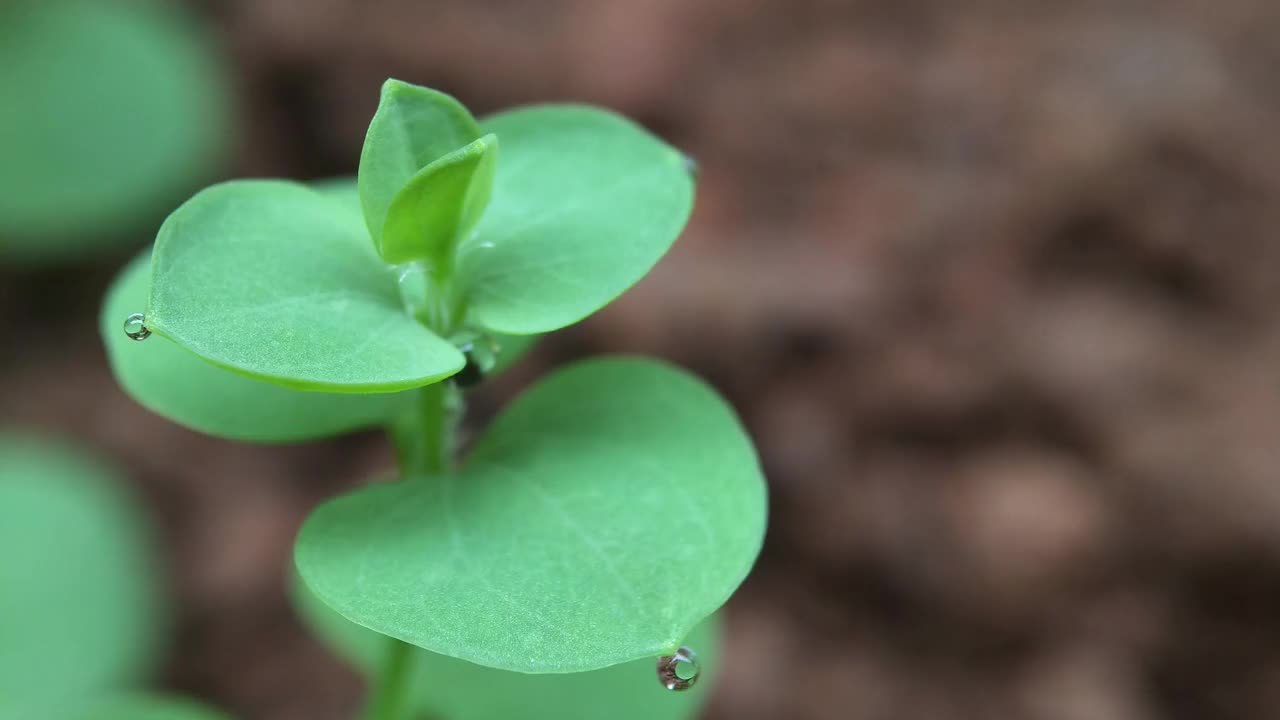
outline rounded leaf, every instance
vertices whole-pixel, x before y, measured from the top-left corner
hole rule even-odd
[[[0,596],[0,699],[8,706],[79,698],[131,684],[148,668],[154,654],[159,604],[144,522],[115,475],[72,447],[6,431],[0,434]]]
[[[107,294],[100,317],[100,328],[111,367],[122,388],[140,404],[163,417],[194,430],[230,439],[263,442],[292,442],[314,439],[387,422],[405,408],[406,394],[342,394],[296,390],[262,381],[218,367],[157,334],[140,343],[129,339],[122,330],[123,319],[146,306],[150,284],[150,251],[131,262],[118,276]]]
[[[490,202],[473,235],[459,248],[458,271],[474,323],[501,333],[528,334],[552,331],[579,321],[612,301],[644,276],[667,251],[685,225],[692,208],[694,186],[682,154],[627,119],[600,109],[571,105],[544,105],[504,112],[482,121],[483,132],[496,134],[502,147]]]
[[[695,690],[676,694],[661,688],[655,677],[655,659],[648,658],[585,673],[561,674],[530,674],[488,668],[423,650],[414,649],[409,684],[414,709],[429,716],[460,720],[562,720],[566,718],[607,718],[611,720],[684,720],[695,717],[711,695],[719,665],[720,623],[715,615],[697,626],[684,642],[697,652],[703,668]],[[381,666],[389,638],[348,621],[318,600],[299,579],[292,583],[292,600],[300,616],[315,635],[369,678],[375,675]]]
[[[211,362],[237,372],[298,389],[361,393],[396,391],[429,384],[454,374],[465,364],[461,352],[414,320],[402,306],[395,271],[378,258],[361,223],[331,197],[299,184],[272,180],[241,180],[216,185],[197,194],[168,218],[158,234],[152,262],[151,298],[144,317],[147,327]]]
[[[0,255],[23,261],[71,260],[105,242],[124,239],[179,198],[217,163],[228,133],[230,100],[219,63],[202,29],[170,3],[93,0],[18,0],[0,3],[0,167]]]
[[[671,366],[641,359],[611,359],[582,362],[552,375],[521,396],[480,439],[466,465],[454,474],[373,486],[330,501],[314,511],[302,528],[295,550],[297,568],[308,585],[325,603],[356,623],[432,651],[495,668],[537,673],[586,671],[673,652],[694,627],[724,603],[749,572],[762,542],[766,511],[765,488],[754,449],[731,409],[706,384]]]

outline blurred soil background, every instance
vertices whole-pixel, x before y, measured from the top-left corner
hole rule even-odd
[[[206,0],[193,5],[214,30],[234,79],[240,136],[223,174],[309,179],[353,173],[381,81],[389,75],[450,91],[480,114],[523,102],[579,99],[620,109],[695,156],[701,167],[696,215],[674,251],[633,291],[594,318],[545,340],[525,364],[473,395],[473,427],[544,370],[585,354],[638,351],[676,360],[706,377],[735,403],[759,444],[772,492],[769,540],[755,572],[729,606],[726,656],[708,719],[1043,720],[1280,718],[1280,141],[1280,5],[1270,0],[1049,3],[835,0],[454,1]],[[149,414],[125,397],[110,377],[94,324],[102,292],[127,253],[73,268],[0,271],[0,421],[70,434],[134,476],[163,538],[176,630],[163,681],[250,720],[343,719],[360,700],[359,680],[303,632],[283,594],[293,535],[312,505],[390,467],[390,451],[374,433],[298,447],[252,447],[202,437]]]

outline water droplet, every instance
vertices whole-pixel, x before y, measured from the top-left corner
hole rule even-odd
[[[684,165],[686,170],[693,179],[697,180],[698,178],[700,167],[696,159],[689,155],[684,155]]]
[[[151,335],[151,331],[144,324],[145,319],[143,313],[135,313],[128,316],[123,325],[125,334],[131,339],[137,341],[142,341],[146,339]]]
[[[459,388],[471,388],[483,381],[484,372],[474,353],[475,348],[473,343],[468,342],[459,348],[467,361],[462,370],[452,377]]]
[[[688,690],[696,684],[701,672],[701,667],[695,652],[689,648],[682,645],[674,655],[659,657],[657,663],[657,674],[660,684],[670,691],[681,691]]]

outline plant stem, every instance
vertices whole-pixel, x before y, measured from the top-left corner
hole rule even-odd
[[[456,431],[463,410],[460,392],[450,380],[423,387],[415,391],[409,408],[389,429],[396,449],[401,481],[420,481],[424,478],[437,477],[451,470]],[[388,637],[384,658],[364,716],[366,720],[405,720],[409,708],[410,682],[414,657],[412,646],[398,639]]]
[[[405,717],[409,698],[409,677],[414,659],[411,646],[399,639],[388,637],[386,653],[365,717],[369,720],[401,720]]]
[[[460,418],[462,405],[458,390],[452,382],[444,381],[418,389],[408,410],[390,429],[396,449],[401,479],[423,476],[436,476],[451,469],[456,426]]]

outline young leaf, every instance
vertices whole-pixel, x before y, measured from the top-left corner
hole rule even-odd
[[[497,347],[494,366],[485,372],[485,376],[494,376],[504,371],[520,360],[540,339],[541,335],[510,335],[499,333],[489,333]],[[356,180],[354,177],[346,178],[339,177],[313,183],[312,187],[338,203],[349,212],[358,216],[361,212]]]
[[[153,661],[159,604],[142,520],[112,473],[71,447],[22,435],[2,432],[0,442],[0,594],[0,705],[16,707],[58,699],[68,701],[120,688],[136,680]]]
[[[397,194],[420,170],[443,156],[477,140],[482,134],[475,120],[464,106],[449,95],[389,78],[383,85],[379,106],[369,126],[360,159],[358,174],[359,195],[369,233],[379,247],[388,209]]]
[[[498,135],[503,155],[497,166],[491,202],[472,236],[460,247],[459,278],[469,298],[472,320],[489,329],[516,335],[553,331],[578,321],[607,304],[644,276],[669,248],[685,224],[692,207],[693,185],[683,155],[623,117],[588,107],[551,105],[517,109],[484,120],[483,131]]]
[[[176,3],[131,3],[65,0],[0,2],[0,182],[0,257],[26,262],[77,261],[112,244],[135,239],[134,232],[188,192],[216,164],[227,137],[230,102],[223,73],[206,34]]]
[[[147,327],[211,362],[244,374],[293,388],[339,392],[389,392],[429,384],[455,373],[465,364],[462,354],[418,323],[403,309],[394,272],[377,257],[358,221],[330,197],[293,182],[246,179],[220,184],[202,191],[173,213],[160,229],[153,255],[151,299],[145,314]]]
[[[123,319],[146,305],[150,280],[150,252],[144,252],[121,272],[108,293],[100,317],[100,328],[113,372],[123,389],[143,406],[179,424],[206,433],[230,439],[264,442],[294,442],[318,438],[388,421],[405,407],[406,394],[338,394],[296,390],[261,381],[215,366],[158,334],[141,343],[129,339],[122,330]]]
[[[377,245],[381,255],[389,264],[424,259],[435,268],[447,267],[451,261],[458,241],[474,227],[489,201],[497,156],[497,141],[494,135],[488,135],[431,163],[416,174],[394,198],[387,213],[382,236]]]
[[[457,720],[562,720],[566,718],[607,718],[611,720],[684,720],[695,717],[711,695],[719,665],[719,621],[715,615],[698,625],[684,642],[697,652],[703,668],[695,690],[676,694],[661,688],[656,680],[654,659],[648,658],[585,673],[561,674],[528,674],[488,668],[415,648],[409,683],[412,707],[427,716]],[[318,600],[299,579],[291,587],[294,606],[312,633],[368,677],[378,673],[389,638],[348,621]],[[560,652],[572,652],[572,648],[562,648]]]
[[[466,465],[453,475],[412,479],[365,488],[320,506],[303,526],[294,552],[301,578],[326,603],[353,622],[438,653],[495,668],[535,673],[581,672],[673,652],[698,623],[721,606],[747,574],[759,550],[765,525],[765,491],[755,452],[731,409],[708,386],[677,368],[640,359],[610,359],[579,363],[544,380],[518,399],[482,437]]]

